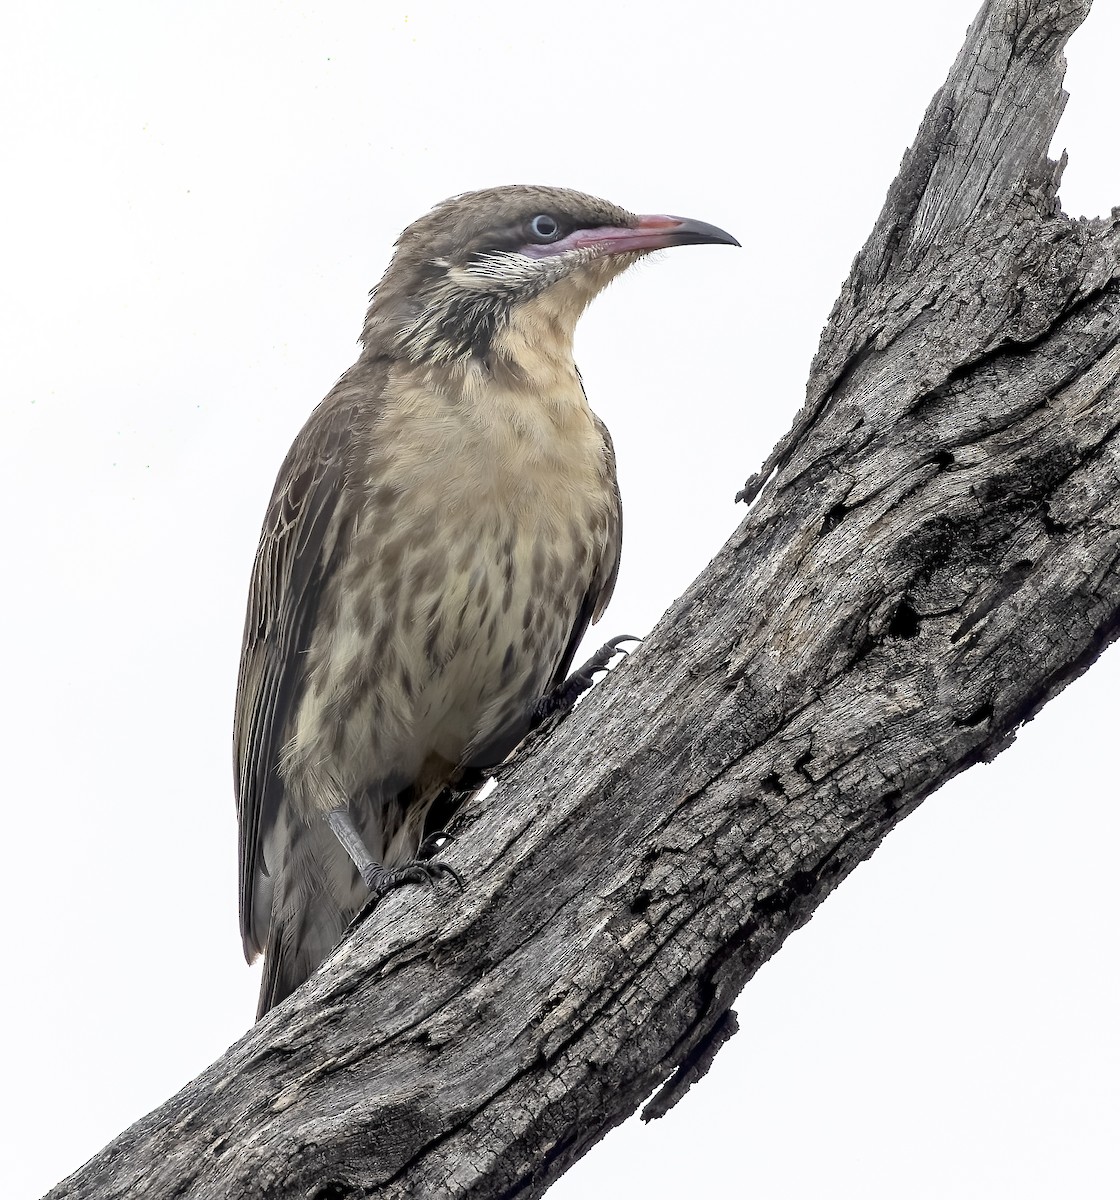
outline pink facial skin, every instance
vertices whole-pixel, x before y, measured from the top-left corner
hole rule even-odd
[[[702,221],[667,215],[642,215],[633,227],[602,227],[576,230],[558,241],[546,244],[529,244],[521,248],[521,253],[534,258],[549,257],[576,250],[591,249],[603,255],[667,248],[680,245],[709,243],[739,245],[738,241],[724,230]]]

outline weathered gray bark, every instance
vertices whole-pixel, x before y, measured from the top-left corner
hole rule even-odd
[[[629,662],[507,773],[494,796],[468,807],[449,858],[471,883],[462,899],[444,903],[416,891],[391,896],[312,981],[183,1091],[124,1134],[51,1194],[58,1197],[245,1196],[532,1197],[663,1084],[647,1113],[660,1114],[700,1074],[735,1025],[729,1005],[754,972],[887,832],[947,778],[1006,747],[1020,724],[1091,663],[1116,633],[1120,611],[1120,211],[1109,220],[1072,222],[1057,210],[1059,169],[1045,154],[1064,102],[1062,46],[1088,10],[1090,0],[989,0],[936,98],[832,314],[810,377],[806,407],[745,495],[755,501],[738,532]]]

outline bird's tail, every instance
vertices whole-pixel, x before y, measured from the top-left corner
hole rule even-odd
[[[324,820],[291,835],[280,868],[275,872],[271,916],[265,948],[261,987],[257,1012],[257,1020],[299,987],[314,971],[340,940],[349,924],[368,897],[368,889]]]
[[[273,1007],[280,1003],[308,977],[297,971],[290,945],[286,952],[284,930],[275,920],[270,929],[264,955],[262,976],[256,1016],[258,1021]]]
[[[283,916],[272,921],[265,949],[260,993],[256,1015],[258,1020],[273,1007],[280,1003],[305,982],[340,940],[349,922],[357,912],[357,907],[339,908],[337,900],[319,895],[311,898],[297,909],[290,906]]]

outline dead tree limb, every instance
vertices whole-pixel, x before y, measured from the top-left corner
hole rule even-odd
[[[1064,104],[1062,47],[1089,10],[1089,0],[988,0],[924,123],[828,321],[797,422],[742,494],[752,505],[735,536],[635,654],[567,722],[521,757],[489,799],[469,805],[449,858],[471,883],[462,899],[440,901],[415,890],[390,896],[315,978],[190,1085],[124,1134],[52,1193],[53,1197],[532,1197],[660,1087],[646,1114],[660,1115],[685,1092],[736,1026],[729,1005],[753,973],[892,827],[949,777],[1008,746],[1020,725],[1091,663],[1116,633],[1120,608],[1120,218],[1073,222],[1058,210],[1059,165],[1046,152]]]

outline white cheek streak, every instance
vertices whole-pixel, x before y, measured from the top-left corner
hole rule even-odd
[[[455,286],[464,291],[488,291],[498,288],[519,288],[549,276],[548,263],[532,259],[515,252],[495,252],[473,258],[467,265],[449,267],[448,278]]]
[[[496,251],[476,256],[465,265],[448,267],[448,278],[456,286],[465,291],[487,291],[495,289],[520,289],[533,284],[550,286],[597,257],[594,251],[585,248],[535,258],[519,252]]]

